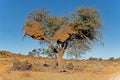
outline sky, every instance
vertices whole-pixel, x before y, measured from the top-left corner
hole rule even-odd
[[[80,8],[81,7],[94,7],[99,11],[100,15],[103,25],[102,33],[103,37],[104,46],[100,46],[98,45],[94,46],[92,50],[91,51],[82,56],[86,58],[91,57],[101,57],[107,59],[105,58],[114,57],[120,57],[120,16],[120,11],[119,6],[120,0],[73,0],[75,1],[71,0],[0,0],[0,50],[5,50],[16,53],[26,54],[33,49],[37,49],[41,47],[42,46],[38,43],[40,42],[32,39],[33,38],[27,37],[23,40],[22,38],[23,34],[22,28],[25,24],[26,19],[29,14],[33,11],[43,8],[48,9],[50,12],[50,14],[60,16],[67,16],[76,11],[76,9]]]

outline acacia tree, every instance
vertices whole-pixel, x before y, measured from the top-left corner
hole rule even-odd
[[[44,9],[37,10],[29,14],[28,19],[27,17],[26,23],[24,27],[24,37],[27,35],[33,38],[33,39],[47,42],[55,54],[56,58],[58,62],[59,69],[62,70],[62,58],[66,50],[70,51],[75,55],[80,55],[81,53],[85,53],[85,51],[90,50],[92,46],[93,42],[99,42],[101,37],[100,31],[102,26],[101,23],[98,11],[94,8],[78,8],[76,12],[72,14],[70,18],[66,17],[67,16],[59,17],[52,15],[49,14],[49,11],[48,11]],[[74,52],[75,51],[77,52]]]

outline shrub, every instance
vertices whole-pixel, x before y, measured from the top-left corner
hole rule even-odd
[[[32,68],[32,64],[27,61],[24,61],[22,62],[18,60],[13,63],[12,70],[18,70],[23,71],[30,70]]]
[[[114,57],[110,57],[108,60],[112,61],[116,59]]]
[[[71,62],[70,64],[66,65],[66,69],[71,70],[75,69],[74,68],[74,66]]]

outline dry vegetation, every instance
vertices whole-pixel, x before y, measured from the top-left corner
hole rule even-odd
[[[0,54],[0,80],[120,80],[117,77],[113,79],[112,78],[111,76],[115,76],[116,73],[119,77],[120,71],[120,60],[113,61],[109,61],[101,60],[103,61],[91,60],[64,60],[63,67],[66,70],[63,72],[58,72],[58,67],[55,59],[39,58],[38,57],[26,56],[15,54],[8,52],[5,53],[7,54]]]

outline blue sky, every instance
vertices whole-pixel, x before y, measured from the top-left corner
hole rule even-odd
[[[23,40],[22,41],[23,30],[22,32],[22,27],[24,26],[26,18],[29,14],[29,13],[33,11],[41,8],[45,8],[49,10],[51,14],[59,16],[67,16],[71,14],[73,11],[74,13],[76,9],[80,7],[94,7],[99,10],[100,14],[103,24],[103,28],[102,32],[103,36],[104,47],[100,46],[95,46],[90,52],[86,52],[88,53],[82,56],[87,57],[93,56],[91,57],[97,57],[108,58],[113,56],[114,57],[120,57],[120,32],[119,34],[120,28],[120,11],[119,6],[120,0],[80,0],[50,0],[52,1],[48,0],[0,0],[0,50],[5,50],[10,51],[15,53],[19,53],[26,54],[33,49],[37,48],[36,49],[41,47],[39,43],[39,41],[34,40],[28,37]]]

